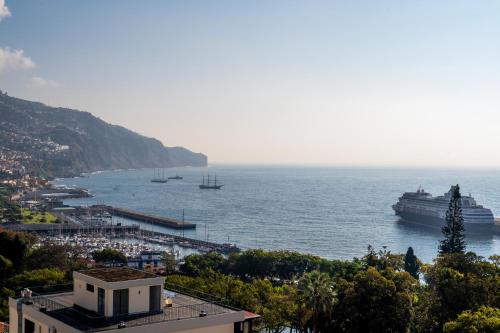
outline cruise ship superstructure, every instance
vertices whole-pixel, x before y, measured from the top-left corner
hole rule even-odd
[[[452,194],[453,188],[442,196],[433,197],[430,193],[424,191],[421,187],[415,192],[405,192],[399,199],[397,203],[392,206],[396,214],[406,220],[424,224],[428,224],[440,227],[444,225],[446,214]],[[494,217],[491,210],[478,204],[472,196],[462,196],[461,201],[464,220],[464,225],[466,230],[471,229],[486,229],[491,228],[494,224]]]

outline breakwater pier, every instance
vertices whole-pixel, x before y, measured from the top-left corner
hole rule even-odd
[[[175,219],[170,217],[164,217],[137,211],[133,210],[109,206],[110,205],[95,205],[90,207],[91,209],[105,211],[109,214],[116,216],[149,223],[152,224],[171,228],[176,229],[196,229],[196,224],[182,220]]]

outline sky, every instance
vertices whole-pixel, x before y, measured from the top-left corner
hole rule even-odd
[[[0,0],[0,89],[13,96],[88,111],[108,122],[124,126],[149,137],[156,137],[167,146],[182,146],[208,155],[209,163],[409,166],[500,167],[500,1],[222,1],[34,0]]]

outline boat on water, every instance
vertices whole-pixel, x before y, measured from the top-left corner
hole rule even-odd
[[[433,197],[430,193],[426,192],[423,188],[419,187],[416,192],[405,192],[392,207],[396,214],[405,220],[437,227],[441,228],[445,224],[446,215],[454,188],[453,185],[450,190],[442,196]],[[471,195],[461,197],[461,205],[464,222],[465,231],[486,231],[491,230],[494,225],[494,217],[491,210],[480,205],[476,201]]]
[[[160,170],[159,168],[157,172],[157,170],[155,167],[154,172],[154,178],[151,179],[151,182],[156,183],[167,183],[168,181],[168,180],[164,175],[164,170],[162,170],[162,174],[160,176]]]
[[[214,180],[212,183],[210,180],[210,175],[207,175],[207,181],[205,184],[205,177],[203,177],[202,184],[199,185],[199,188],[202,189],[220,189],[225,185],[221,184],[217,184],[217,177],[215,174]]]
[[[182,176],[176,175],[177,176],[171,176],[167,178],[170,180],[182,180],[183,178]]]

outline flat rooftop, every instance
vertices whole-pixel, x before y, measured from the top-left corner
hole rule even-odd
[[[186,319],[198,318],[202,312],[208,316],[221,315],[238,311],[213,303],[209,302],[187,295],[171,291],[165,290],[164,291],[172,302],[171,307],[164,307],[161,311],[153,313],[147,313],[133,314],[111,318],[106,318],[94,312],[83,309],[74,305],[74,294],[71,292],[35,297],[31,306],[36,308],[45,307],[44,313],[78,330],[86,332],[96,332],[116,329],[118,324],[122,322],[126,323],[127,327],[132,327],[161,322],[176,321]]]
[[[78,273],[98,279],[103,281],[110,282],[114,282],[135,280],[142,279],[157,278],[158,276],[152,273],[140,270],[130,268],[126,267],[115,267],[111,268],[98,268],[80,271]]]

